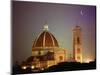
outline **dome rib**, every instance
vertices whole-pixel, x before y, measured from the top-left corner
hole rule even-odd
[[[59,46],[58,42],[55,37],[51,34],[55,41],[54,40],[55,44],[54,42],[55,46]]]
[[[45,39],[46,31],[44,34],[43,43],[43,47],[45,47]]]
[[[39,34],[38,37],[37,36],[34,42],[33,47],[35,47],[37,42],[39,38],[44,32],[43,32]]]
[[[51,38],[53,42],[53,47],[54,45],[55,47],[54,42],[51,32],[50,34]]]

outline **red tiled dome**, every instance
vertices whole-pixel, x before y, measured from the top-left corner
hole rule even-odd
[[[34,42],[33,47],[59,47],[58,43],[56,39],[49,31],[45,30],[39,35],[40,36],[36,38]]]

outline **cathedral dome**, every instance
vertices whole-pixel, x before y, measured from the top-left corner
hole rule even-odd
[[[35,40],[33,44],[33,47],[59,47],[58,43],[56,39],[53,35],[53,34],[48,31],[48,26],[46,26],[48,25],[44,26],[44,30],[43,31]]]

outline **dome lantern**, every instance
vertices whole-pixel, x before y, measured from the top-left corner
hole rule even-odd
[[[48,31],[49,30],[47,22],[45,22],[43,30]]]
[[[54,36],[53,34],[48,31],[48,26],[46,22],[44,25],[44,27],[43,32],[36,38],[33,44],[33,47],[59,47],[58,42]]]

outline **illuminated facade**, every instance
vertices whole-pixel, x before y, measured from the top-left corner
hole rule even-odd
[[[61,62],[78,62],[82,63],[82,41],[81,30],[80,26],[76,26],[73,30],[73,57],[71,57],[72,53],[71,53],[69,58],[68,56],[68,51],[62,48],[60,48],[58,42],[52,33],[51,34],[48,28],[48,26],[49,25],[45,24],[43,30],[36,38],[33,43],[32,48],[32,56],[30,56],[22,66],[23,69],[26,69],[26,67],[31,67],[33,69],[35,68],[44,69],[54,65],[56,65]]]
[[[82,41],[81,28],[80,26],[76,26],[73,30],[73,58],[74,58],[76,62],[82,62]]]
[[[47,68],[51,66],[56,65],[58,63],[66,61],[67,57],[66,59],[66,52],[67,50],[60,48],[58,43],[56,39],[53,35],[53,34],[49,32],[48,26],[46,23],[44,26],[43,32],[39,35],[38,36],[34,41],[32,48],[32,59],[33,59],[32,63],[35,67],[42,68]]]

